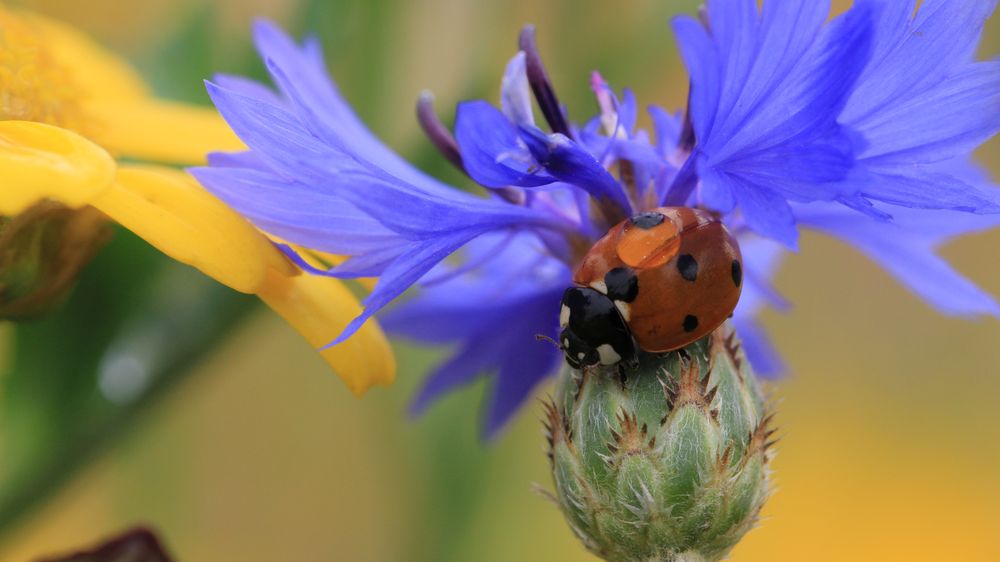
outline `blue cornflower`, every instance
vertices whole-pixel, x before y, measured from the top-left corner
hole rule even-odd
[[[266,21],[256,24],[254,40],[279,91],[238,78],[221,76],[207,84],[213,102],[250,150],[210,157],[211,167],[192,170],[205,186],[265,231],[296,246],[350,257],[333,268],[318,270],[287,245],[286,252],[313,273],[343,278],[379,276],[362,314],[330,344],[338,344],[412,285],[421,285],[415,295],[380,316],[390,331],[427,343],[452,345],[455,352],[429,375],[412,408],[418,412],[447,391],[489,373],[496,375],[484,422],[487,436],[499,430],[541,381],[559,368],[561,352],[535,336],[557,336],[559,300],[581,255],[611,226],[632,214],[663,205],[699,206],[718,212],[742,245],[746,271],[744,293],[733,320],[757,373],[773,376],[785,367],[754,318],[764,306],[788,307],[769,282],[784,253],[796,247],[799,228],[811,228],[854,245],[934,306],[948,314],[1000,316],[1000,306],[935,255],[936,246],[955,236],[1000,225],[998,191],[972,162],[970,152],[1000,130],[1000,63],[973,59],[982,26],[995,7],[993,0],[925,0],[918,11],[914,0],[858,0],[848,12],[830,21],[828,0],[772,0],[709,0],[701,18],[681,16],[672,23],[691,81],[688,111],[675,114],[654,106],[649,109],[654,134],[637,127],[637,102],[628,89],[618,96],[596,72],[591,80],[600,113],[579,126],[569,119],[552,88],[528,27],[503,76],[499,107],[479,99],[458,104],[454,135],[436,118],[427,95],[418,102],[418,120],[442,154],[487,191],[483,197],[448,186],[414,168],[376,139],[356,117],[327,75],[319,44],[311,38],[299,45]]]

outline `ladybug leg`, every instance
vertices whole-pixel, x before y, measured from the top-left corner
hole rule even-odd
[[[628,382],[628,367],[623,360],[617,364],[618,377],[620,386],[622,390],[625,390]]]
[[[639,358],[637,354],[636,354],[624,359],[619,363],[619,369],[634,370],[638,368],[640,363]]]
[[[584,387],[585,382],[587,378],[587,368],[585,368],[579,373],[571,372],[571,376],[573,381],[575,385],[574,392],[574,401],[578,401],[580,397],[582,391]]]

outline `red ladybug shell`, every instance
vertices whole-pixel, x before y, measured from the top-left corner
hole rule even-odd
[[[647,352],[665,352],[679,349],[711,333],[731,315],[740,297],[743,278],[742,259],[738,244],[718,218],[706,211],[682,207],[664,207],[629,218],[615,226],[591,248],[574,274],[575,284],[596,289],[613,300],[627,323],[637,344]]]

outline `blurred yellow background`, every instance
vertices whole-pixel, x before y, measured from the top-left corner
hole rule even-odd
[[[133,428],[122,441],[0,544],[0,560],[20,561],[85,545],[140,521],[158,529],[181,562],[476,560],[480,561],[593,560],[574,539],[555,507],[530,489],[534,481],[550,487],[536,404],[531,403],[496,444],[477,442],[477,411],[485,386],[480,384],[451,396],[420,420],[406,420],[405,405],[435,354],[400,346],[400,382],[357,401],[290,327],[263,311],[241,326],[212,357]],[[806,235],[801,254],[786,261],[776,285],[796,307],[789,315],[766,314],[764,320],[795,373],[770,387],[777,401],[783,437],[774,466],[777,490],[765,510],[765,520],[733,551],[733,561],[1000,561],[1000,331],[997,320],[972,322],[940,316],[863,257],[832,240]],[[378,53],[349,49],[352,37],[323,39],[348,49],[332,65],[352,101],[351,77],[379,72],[377,96],[360,109],[378,133],[407,155],[426,150],[411,114],[416,95],[427,86],[435,91],[442,112],[464,96],[493,94],[521,23],[536,22],[547,64],[577,119],[588,114],[587,71],[597,67],[615,86],[634,86],[640,102],[680,107],[687,90],[666,23],[670,13],[691,9],[695,2],[574,3],[435,0],[392,4],[391,14],[342,0],[345,17],[381,22],[387,42]],[[202,2],[145,1],[138,7],[113,1],[40,0],[23,3],[80,25],[139,63],[140,68]],[[289,23],[299,11],[295,1],[217,1],[212,21],[220,42],[245,45],[250,16],[265,15]],[[1000,231],[963,239],[943,252],[959,269],[995,295],[1000,295]],[[991,20],[983,55],[1000,53],[1000,16]],[[1000,142],[994,140],[980,156],[1000,178]]]

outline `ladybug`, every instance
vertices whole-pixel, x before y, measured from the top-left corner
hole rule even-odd
[[[661,353],[680,349],[711,333],[731,315],[740,297],[743,280],[742,258],[738,244],[717,216],[704,210],[684,207],[664,207],[632,216],[615,226],[589,250],[572,277],[575,285],[564,292],[560,310],[560,342],[568,364],[577,369],[598,365],[636,365],[639,351]]]

